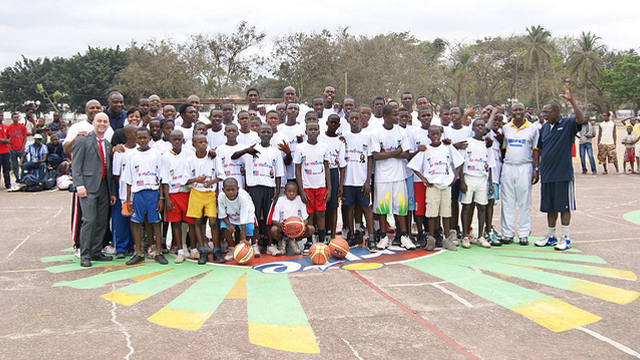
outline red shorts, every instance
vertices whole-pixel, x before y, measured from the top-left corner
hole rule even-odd
[[[625,150],[625,158],[624,162],[628,162],[633,163],[635,162],[635,149],[633,148],[628,148],[626,149]]]
[[[425,215],[426,191],[426,185],[422,182],[414,182],[414,187],[415,209],[415,215],[419,215],[421,216]]]
[[[165,210],[165,221],[170,223],[183,221],[190,224],[194,224],[194,219],[186,216],[188,207],[189,197],[190,193],[186,192],[175,193],[169,194],[169,198],[173,205],[173,211]],[[165,209],[166,207],[166,201],[165,203]]]
[[[305,193],[307,194],[309,199],[309,203],[307,206],[307,213],[312,214],[316,211],[326,211],[326,205],[324,197],[326,192],[326,188],[320,188],[318,189],[304,189]]]

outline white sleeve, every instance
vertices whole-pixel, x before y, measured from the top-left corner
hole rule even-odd
[[[458,151],[451,145],[447,145],[450,154],[454,169],[458,167],[464,163],[464,160]]]
[[[341,141],[340,140],[339,155],[338,154],[339,162],[339,167],[342,168],[346,167],[347,163],[345,159],[346,156],[345,151],[345,144]]]
[[[226,200],[226,196],[224,192],[220,192],[218,196],[218,219],[222,219],[227,218],[226,210],[224,205]]]

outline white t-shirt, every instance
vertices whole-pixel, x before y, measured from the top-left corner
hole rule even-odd
[[[518,165],[520,164],[533,163],[533,149],[537,147],[539,136],[539,131],[526,120],[519,129],[512,122],[502,127],[504,136],[503,143],[503,148],[506,148],[506,152],[504,162],[506,164]]]
[[[343,134],[346,143],[345,148],[345,159],[347,164],[345,172],[344,186],[363,186],[367,177],[367,169],[369,158],[372,155],[371,134],[367,131],[362,130],[356,134],[349,131]]]
[[[492,168],[492,182],[500,185],[500,180],[502,165],[501,156],[502,158],[501,151],[501,145],[496,138],[496,134],[493,130],[488,132],[485,136],[485,138],[490,138],[493,142],[491,148],[490,148],[493,154],[494,160],[496,166]],[[501,128],[497,132],[502,133]]]
[[[277,134],[284,135],[290,148],[292,157],[295,157],[297,147],[299,147],[301,143],[298,143],[297,137],[300,136],[305,137],[305,128],[303,125],[297,124],[291,126],[283,124],[279,124],[277,128],[278,130]],[[295,167],[293,163],[286,165],[286,173],[287,179],[295,179]]]
[[[153,149],[149,149],[145,151],[141,151],[137,148],[128,154],[128,163],[122,176],[126,184],[131,185],[131,193],[135,193],[144,190],[158,190],[160,183],[160,170],[162,163],[162,157],[160,153]]]
[[[429,145],[431,142],[428,136],[428,129],[423,129],[422,127],[412,128],[407,131],[407,137],[410,143],[411,147],[411,152],[413,153],[417,152],[420,145]],[[414,175],[414,182],[421,182],[420,178]],[[407,169],[412,170],[407,167]]]
[[[317,189],[326,187],[326,181],[324,167],[324,160],[328,161],[327,144],[319,141],[314,145],[310,144],[306,141],[299,145],[296,152],[292,163],[297,164],[301,164],[301,172],[303,188],[308,189]]]
[[[289,200],[286,196],[279,197],[277,202],[273,210],[272,221],[276,221],[283,224],[285,220],[293,216],[297,217],[304,221],[308,218],[308,214],[306,209],[306,205],[302,201],[299,195],[293,200]]]
[[[339,168],[343,168],[346,166],[345,155],[345,146],[338,136],[334,137],[330,137],[325,134],[321,134],[318,138],[318,142],[323,142],[327,144],[328,161],[329,169]]]
[[[264,186],[272,188],[275,188],[276,184],[276,178],[285,176],[284,163],[280,150],[270,145],[269,147],[264,147],[260,144],[256,144],[255,149],[260,152],[256,157],[246,153],[242,158],[245,167],[246,181],[248,187],[255,186]]]
[[[241,132],[238,132],[237,141],[240,144],[247,146],[260,143],[261,141],[258,134],[256,132],[250,131],[249,133],[245,134]]]
[[[209,124],[211,123],[209,119],[207,118],[205,114],[201,113],[199,113],[199,116],[197,120],[193,122],[195,123],[194,124],[199,121],[204,123],[208,125]],[[183,124],[183,120],[179,114],[175,119],[174,122],[176,128],[181,126]]]
[[[452,145],[439,144],[436,148],[429,144],[426,151],[417,153],[412,160],[408,163],[409,168],[421,173],[428,181],[439,189],[444,189],[450,186],[454,178],[456,168],[464,163],[464,160]]]
[[[94,126],[86,120],[74,124],[68,129],[67,134],[63,141],[63,144],[70,141],[74,140],[77,136],[79,132],[84,131],[88,133],[94,130]],[[115,131],[109,126],[106,131],[103,138],[110,142]]]
[[[217,147],[225,143],[226,143],[227,139],[225,135],[224,134],[224,128],[215,133],[213,130],[209,129],[206,136],[208,143],[208,147],[210,148],[217,149]]]
[[[153,148],[154,149],[162,154],[166,153],[167,152],[173,148],[173,147],[170,141],[167,141],[161,140],[154,143]]]
[[[229,177],[234,177],[238,182],[239,189],[244,189],[244,164],[242,158],[239,158],[234,160],[231,158],[233,154],[246,148],[244,145],[238,144],[232,146],[223,144],[216,149],[217,157],[216,155],[217,167],[219,172],[218,177],[223,180]]]
[[[382,126],[384,123],[384,118],[382,117],[378,118],[373,115],[372,115],[369,120],[368,125],[369,123],[369,127],[372,126],[376,127],[378,126]]]
[[[192,142],[194,125],[193,125],[189,128],[185,128],[176,124],[175,129],[181,131],[183,134],[184,144],[190,143]]]
[[[161,176],[163,184],[167,184],[169,188],[169,193],[188,192],[190,191],[189,186],[185,184],[191,177],[191,169],[189,163],[189,159],[194,153],[183,147],[179,154],[175,154],[172,150],[163,154],[162,159]]]
[[[390,152],[394,151],[398,148],[402,148],[402,152],[410,150],[410,145],[405,133],[399,126],[395,126],[390,130],[380,126],[372,134],[372,152],[381,152],[382,148],[386,152]],[[375,171],[376,175],[375,180],[376,183],[392,182],[405,180],[405,173],[403,163],[401,159],[392,157],[384,160],[375,160]]]
[[[112,173],[115,176],[119,176],[119,197],[122,202],[126,201],[127,191],[127,185],[124,181],[123,175],[126,170],[126,166],[128,162],[128,157],[135,148],[131,148],[124,147],[124,152],[114,152],[113,156]]]
[[[419,115],[416,109],[414,109],[410,114],[411,116],[412,126],[418,128],[420,128],[422,125],[419,119],[418,118]]]
[[[255,209],[251,196],[243,189],[238,189],[237,197],[233,201],[228,199],[225,193],[221,191],[218,196],[218,218],[221,219],[228,218],[232,225],[253,224],[255,220]]]
[[[204,180],[210,180],[214,179],[218,177],[218,173],[216,165],[216,161],[214,159],[210,159],[208,155],[206,155],[202,158],[198,158],[198,157],[195,153],[188,158],[189,167],[191,173],[190,178],[195,178],[203,175],[207,178]],[[217,188],[217,184],[214,184],[208,187],[204,187],[203,183],[193,182],[191,185],[192,188],[198,191],[205,192],[214,192]]]
[[[444,128],[444,133],[442,139],[451,139],[451,146],[458,142],[463,141],[473,136],[474,134],[470,127],[466,126],[462,126],[462,128],[458,129],[453,128],[453,124],[449,126]],[[464,156],[465,149],[458,149],[458,151],[463,158]]]
[[[495,162],[493,152],[491,148],[487,148],[484,140],[478,140],[474,138],[467,139],[468,145],[467,149],[465,151],[463,171],[465,175],[485,177],[488,177],[490,169],[495,168]]]

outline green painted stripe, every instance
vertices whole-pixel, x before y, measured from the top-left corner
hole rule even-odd
[[[626,277],[616,276],[616,272],[630,273],[628,271],[602,267],[586,265],[566,263],[560,263],[544,260],[535,260],[520,258],[505,258],[501,262],[512,264],[555,270],[588,275],[593,275],[612,278],[628,280],[630,278]]]
[[[60,273],[72,271],[86,270],[91,268],[84,268],[79,266],[80,260],[74,257],[76,260],[70,259],[75,262],[71,264],[58,265],[45,268],[45,270],[51,273]],[[113,259],[112,261],[106,262],[93,262],[93,267],[108,266],[120,265],[124,265],[128,259]],[[151,261],[147,261],[147,263],[154,263]]]
[[[74,261],[75,263],[79,263],[80,261],[75,255],[71,254],[69,255],[63,255],[55,256],[45,257],[41,259],[41,262],[45,263],[49,262],[66,261]]]
[[[636,210],[634,211],[628,212],[623,215],[623,218],[627,221],[631,222],[635,224],[640,224],[640,210]]]
[[[211,269],[207,266],[191,266],[187,267],[182,266],[174,268],[170,271],[166,272],[145,280],[124,287],[117,290],[131,294],[146,295],[155,295],[181,282],[204,273]],[[162,270],[156,269],[157,272]]]
[[[112,271],[85,278],[69,281],[64,281],[56,283],[52,286],[65,286],[80,289],[92,289],[100,287],[110,283],[123,280],[134,277],[168,269],[170,267],[164,266],[164,267],[158,264],[149,264],[149,265],[126,268],[116,271]],[[76,264],[69,264],[73,267],[83,269]]]
[[[62,252],[74,252],[74,248],[73,247],[69,247],[71,248],[67,248],[60,251]]]
[[[216,310],[233,286],[246,270],[232,267],[226,267],[221,266],[213,268],[214,270],[196,282],[179,296],[164,307],[166,308],[203,313],[211,312],[212,314]],[[207,265],[207,270],[212,270]]]
[[[286,325],[290,326],[300,324],[309,325],[306,315],[298,299],[292,289],[288,274],[263,274],[256,271],[251,271],[247,273],[247,305],[248,321],[263,324]]]
[[[495,249],[493,248],[489,251],[494,255],[512,257],[519,257],[539,259],[559,260],[564,261],[585,262],[601,264],[606,264],[606,261],[597,256],[573,254],[559,251],[549,252],[541,252],[533,250],[523,250]],[[465,251],[470,251],[479,250],[473,248]],[[552,247],[544,248],[552,251]]]

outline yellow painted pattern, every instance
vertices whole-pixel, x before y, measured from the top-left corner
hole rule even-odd
[[[136,282],[140,282],[154,277],[156,276],[172,270],[174,269],[168,269],[162,271],[150,273],[134,277],[130,278],[132,280]]]
[[[571,286],[570,290],[579,293],[587,295],[622,305],[627,304],[637,299],[640,293],[623,289],[602,284],[583,280],[578,280]]]
[[[356,263],[352,264],[344,265],[342,268],[346,270],[360,271],[361,270],[373,270],[378,269],[383,267],[385,265],[378,263]]]
[[[518,307],[509,309],[555,332],[560,332],[591,324],[602,319],[595,315],[564,302],[553,298],[546,298],[546,299],[531,301],[524,303]]]
[[[210,312],[198,312],[173,309],[165,307],[147,319],[149,321],[158,325],[177,329],[194,331],[200,329],[204,322],[214,313]]]
[[[261,346],[290,352],[316,354],[321,352],[315,340],[315,336],[311,327],[305,324],[287,325],[264,324],[252,322],[249,322],[248,333],[249,337],[249,341],[253,344]]]
[[[152,295],[133,294],[120,291],[113,291],[108,293],[101,296],[103,299],[123,305],[128,306],[133,305],[150,297]]]
[[[246,274],[243,274],[237,281],[228,293],[225,298],[226,299],[246,299]]]

